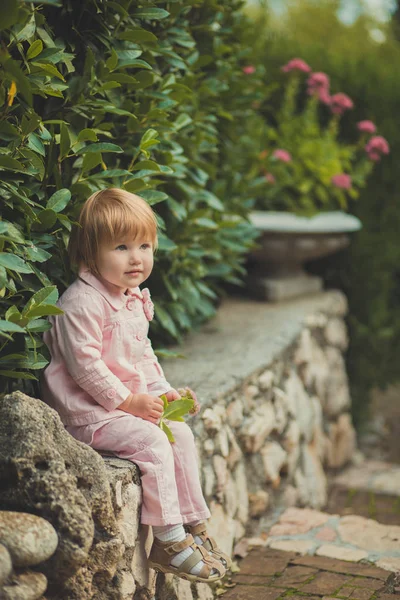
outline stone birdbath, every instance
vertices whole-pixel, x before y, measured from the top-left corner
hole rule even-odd
[[[358,230],[363,226],[358,218],[340,211],[319,213],[312,217],[302,217],[289,212],[255,211],[250,214],[250,221],[259,232],[258,247],[250,254],[248,283],[252,292],[258,298],[274,302],[306,294],[316,293],[323,289],[323,278],[307,274],[304,269],[304,262],[332,254],[346,247],[350,241],[349,234]]]

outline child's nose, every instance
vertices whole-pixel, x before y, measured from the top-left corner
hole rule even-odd
[[[140,255],[138,251],[132,251],[130,257],[130,262],[134,264],[139,263],[140,261]]]

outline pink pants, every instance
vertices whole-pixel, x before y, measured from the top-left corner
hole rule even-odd
[[[175,443],[171,444],[166,435],[158,426],[128,413],[107,422],[95,430],[90,446],[98,450],[113,451],[118,457],[130,460],[139,466],[141,474],[143,497],[141,520],[143,524],[160,526],[201,521],[209,518],[210,514],[202,493],[200,482],[196,447],[191,429],[183,422],[169,422],[168,424],[174,435]]]

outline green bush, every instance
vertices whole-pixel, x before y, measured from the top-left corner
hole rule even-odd
[[[400,81],[398,74],[400,59],[400,44],[390,23],[386,28],[386,42],[375,43],[368,33],[370,27],[377,27],[366,17],[361,17],[351,26],[345,25],[336,18],[339,2],[328,0],[316,2],[299,0],[291,5],[287,18],[281,20],[274,33],[264,40],[264,48],[261,60],[267,65],[267,82],[277,79],[280,65],[295,56],[301,57],[316,71],[324,71],[330,75],[333,89],[345,91],[354,101],[354,110],[347,112],[343,120],[342,140],[352,142],[356,121],[370,118],[390,143],[391,154],[379,163],[357,202],[350,202],[348,211],[359,217],[364,225],[362,231],[356,235],[349,250],[313,266],[313,271],[322,270],[329,286],[342,287],[349,300],[350,349],[347,355],[355,418],[359,423],[367,413],[369,393],[374,386],[384,386],[398,380],[398,363],[400,359],[400,246],[398,242],[400,227],[400,187],[397,160],[400,150],[400,131],[398,127],[398,108],[400,100]],[[269,110],[275,110],[281,100],[277,94],[269,104]]]
[[[262,69],[244,82],[243,66],[251,59],[251,51],[244,41],[250,39],[252,27],[241,11],[242,0],[204,0],[194,3],[183,0],[166,2],[94,0],[32,3],[21,0],[8,0],[0,6],[0,157],[2,209],[0,225],[0,362],[1,392],[34,381],[48,359],[40,335],[48,326],[45,317],[58,311],[55,305],[58,296],[73,279],[65,251],[71,226],[83,201],[95,190],[108,186],[117,186],[142,195],[157,211],[161,230],[156,265],[149,284],[157,307],[155,329],[158,342],[171,341],[213,314],[221,282],[239,282],[244,258],[255,234],[246,220],[254,185],[247,173],[251,160],[252,125],[261,121],[254,110],[263,97]],[[242,137],[249,154],[240,154]],[[226,165],[235,153],[241,156]]]

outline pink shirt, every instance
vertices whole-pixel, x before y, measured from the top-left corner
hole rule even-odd
[[[153,317],[153,307],[148,289],[141,291],[138,287],[128,290],[126,295],[106,282],[100,280],[87,270],[82,270],[76,280],[59,299],[58,305],[66,314],[49,318],[53,327],[43,335],[51,354],[51,360],[43,375],[43,399],[59,413],[64,424],[77,426],[101,422],[119,414],[118,406],[132,393],[148,393],[159,396],[171,389],[157,360],[148,337],[149,322]]]

